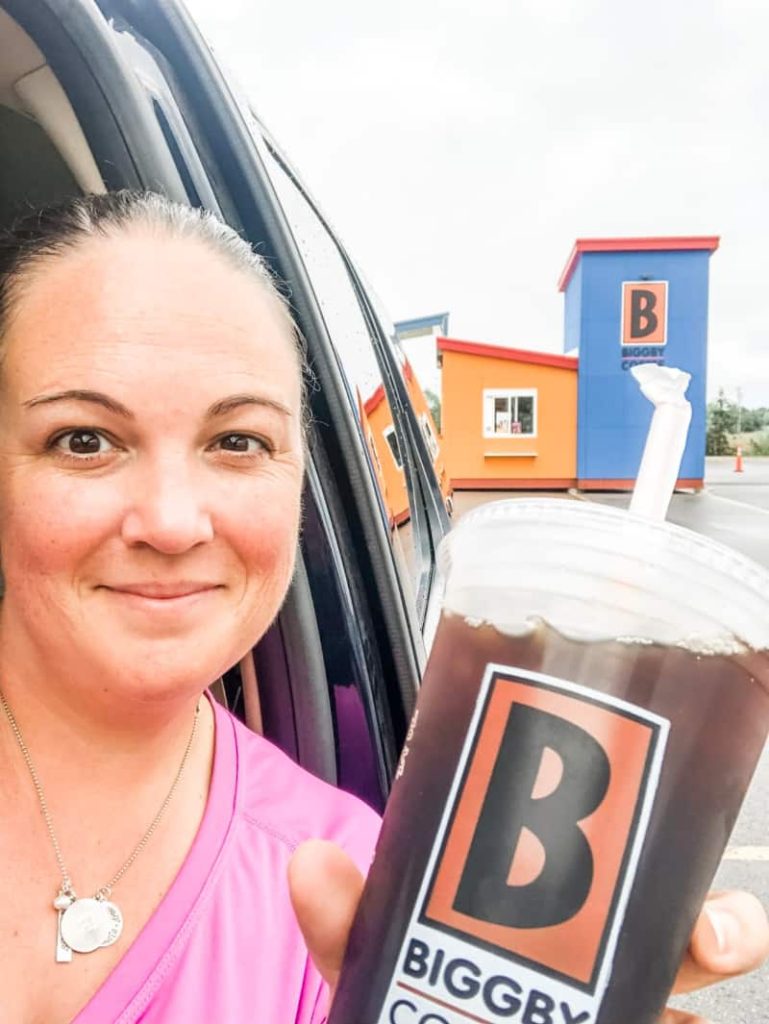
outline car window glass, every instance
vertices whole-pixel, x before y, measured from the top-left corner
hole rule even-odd
[[[269,150],[264,150],[269,172],[308,272],[319,305],[342,370],[367,453],[372,477],[380,494],[382,511],[393,539],[397,562],[412,595],[418,592],[421,574],[426,571],[424,551],[430,547],[422,543],[414,524],[413,508],[414,496],[413,465],[408,454],[409,442],[394,413],[370,330],[344,260],[334,239],[308,202]]]

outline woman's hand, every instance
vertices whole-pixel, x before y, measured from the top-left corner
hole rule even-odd
[[[340,972],[348,935],[365,880],[350,858],[338,847],[328,841],[312,840],[298,848],[289,865],[289,884],[295,912],[312,958],[333,994]],[[690,945],[677,977],[674,992],[685,993],[755,969],[769,956],[769,922],[758,900],[740,891],[710,894],[697,922]],[[671,1009],[665,1014],[664,1024],[707,1024],[702,1019]]]
[[[364,878],[352,860],[336,845],[328,841],[312,840],[300,845],[291,859],[288,872],[290,891],[295,913],[313,961],[330,988],[332,999],[339,976],[349,933],[364,884]]]
[[[689,948],[677,976],[674,992],[681,994],[754,970],[769,956],[769,924],[762,906],[754,896],[743,892],[714,892],[709,895],[695,927]],[[693,1016],[680,1011],[668,1010],[664,1018],[664,1024],[706,1024],[703,1018]]]

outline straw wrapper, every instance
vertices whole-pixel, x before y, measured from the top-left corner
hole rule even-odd
[[[640,385],[643,394],[655,406],[629,510],[634,514],[656,520],[664,520],[677,481],[692,414],[691,405],[684,396],[692,376],[682,370],[651,364],[642,364],[632,368],[631,372]]]

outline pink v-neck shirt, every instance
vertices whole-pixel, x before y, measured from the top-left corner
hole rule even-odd
[[[181,869],[164,899],[110,976],[71,1024],[308,1024],[320,1024],[326,1013],[326,989],[308,956],[290,904],[286,877],[288,860],[296,846],[307,838],[327,838],[341,845],[365,872],[370,864],[379,827],[378,816],[358,800],[316,779],[293,763],[285,754],[247,729],[219,706],[214,704],[216,729],[214,765],[208,802],[198,834]]]

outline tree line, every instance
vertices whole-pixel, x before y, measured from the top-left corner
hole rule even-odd
[[[724,391],[720,389],[716,400],[707,405],[707,455],[733,455],[739,442],[738,438],[742,440],[744,454],[769,456],[769,407],[747,408],[726,398]],[[751,435],[745,439],[741,435]]]

